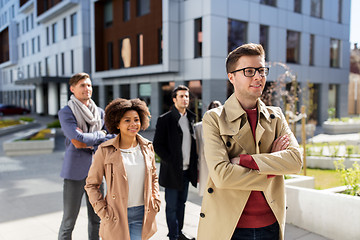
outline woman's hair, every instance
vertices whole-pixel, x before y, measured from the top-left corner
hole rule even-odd
[[[238,60],[243,56],[260,56],[264,58],[265,60],[265,52],[261,44],[249,43],[248,44],[244,44],[238,47],[229,53],[226,60],[226,69],[227,73],[229,73],[235,70],[234,67]]]
[[[222,106],[221,102],[217,100],[215,100],[211,102],[208,106],[207,110],[209,110],[213,108],[215,108],[221,106]]]
[[[113,134],[117,134],[121,131],[117,128],[120,121],[126,112],[130,110],[135,110],[138,114],[140,118],[141,126],[141,130],[144,130],[148,128],[151,115],[147,106],[145,102],[139,99],[131,99],[129,100],[121,98],[117,98],[112,101],[106,106],[105,111],[105,125],[108,131]]]

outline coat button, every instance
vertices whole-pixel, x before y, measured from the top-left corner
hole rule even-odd
[[[214,189],[213,191],[213,188],[208,188],[208,193],[213,193]]]
[[[231,143],[228,141],[226,144],[227,147],[231,147]]]
[[[275,115],[274,114],[270,114],[270,118],[273,119],[275,119]]]
[[[114,195],[112,195],[112,199],[115,199],[117,197]]]
[[[116,222],[117,220],[116,216],[115,218],[114,216],[113,221]]]
[[[200,213],[200,217],[203,218],[205,217],[205,214],[204,213]]]

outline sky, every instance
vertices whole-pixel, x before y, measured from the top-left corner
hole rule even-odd
[[[360,0],[351,0],[351,10],[350,29],[350,41],[353,46],[353,43],[358,43],[359,46],[360,44]]]

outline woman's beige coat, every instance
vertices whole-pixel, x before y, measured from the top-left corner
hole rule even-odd
[[[85,189],[89,197],[89,200],[95,211],[101,219],[100,230],[100,235],[103,240],[130,240],[127,215],[128,197],[129,192],[126,171],[122,159],[121,152],[119,146],[119,135],[115,138],[107,141],[101,144],[95,154],[93,162],[90,168],[86,183]],[[157,231],[157,227],[155,217],[160,208],[160,201],[158,179],[156,172],[155,160],[155,156],[152,143],[139,135],[136,136],[144,156],[145,164],[144,207],[145,211],[144,216],[142,232],[142,239],[148,239]],[[99,190],[99,187],[103,180],[103,176],[105,176],[107,191],[105,199]]]
[[[279,107],[269,107],[259,100],[257,104],[259,115],[256,130],[256,141],[254,141],[252,131],[245,112],[233,93],[223,106],[209,111],[204,115],[203,122],[205,158],[207,162],[210,177],[205,190],[202,205],[198,230],[198,240],[230,240],[250,194],[252,190],[262,191],[280,226],[280,239],[284,238],[285,216],[285,191],[283,175],[296,173],[300,171],[302,166],[302,155],[296,139],[289,128]],[[250,154],[258,165],[259,170],[254,170],[230,163],[230,159],[239,156],[239,154]],[[270,153],[273,141],[284,134],[290,135],[290,145],[286,150]],[[269,179],[267,175],[278,175]]]

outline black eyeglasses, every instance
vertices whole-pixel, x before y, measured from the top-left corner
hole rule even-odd
[[[251,77],[255,76],[257,70],[262,78],[268,75],[269,73],[269,67],[261,67],[257,68],[251,67],[247,67],[245,68],[239,69],[231,72],[231,73],[240,72],[238,71],[243,71],[245,77]]]

